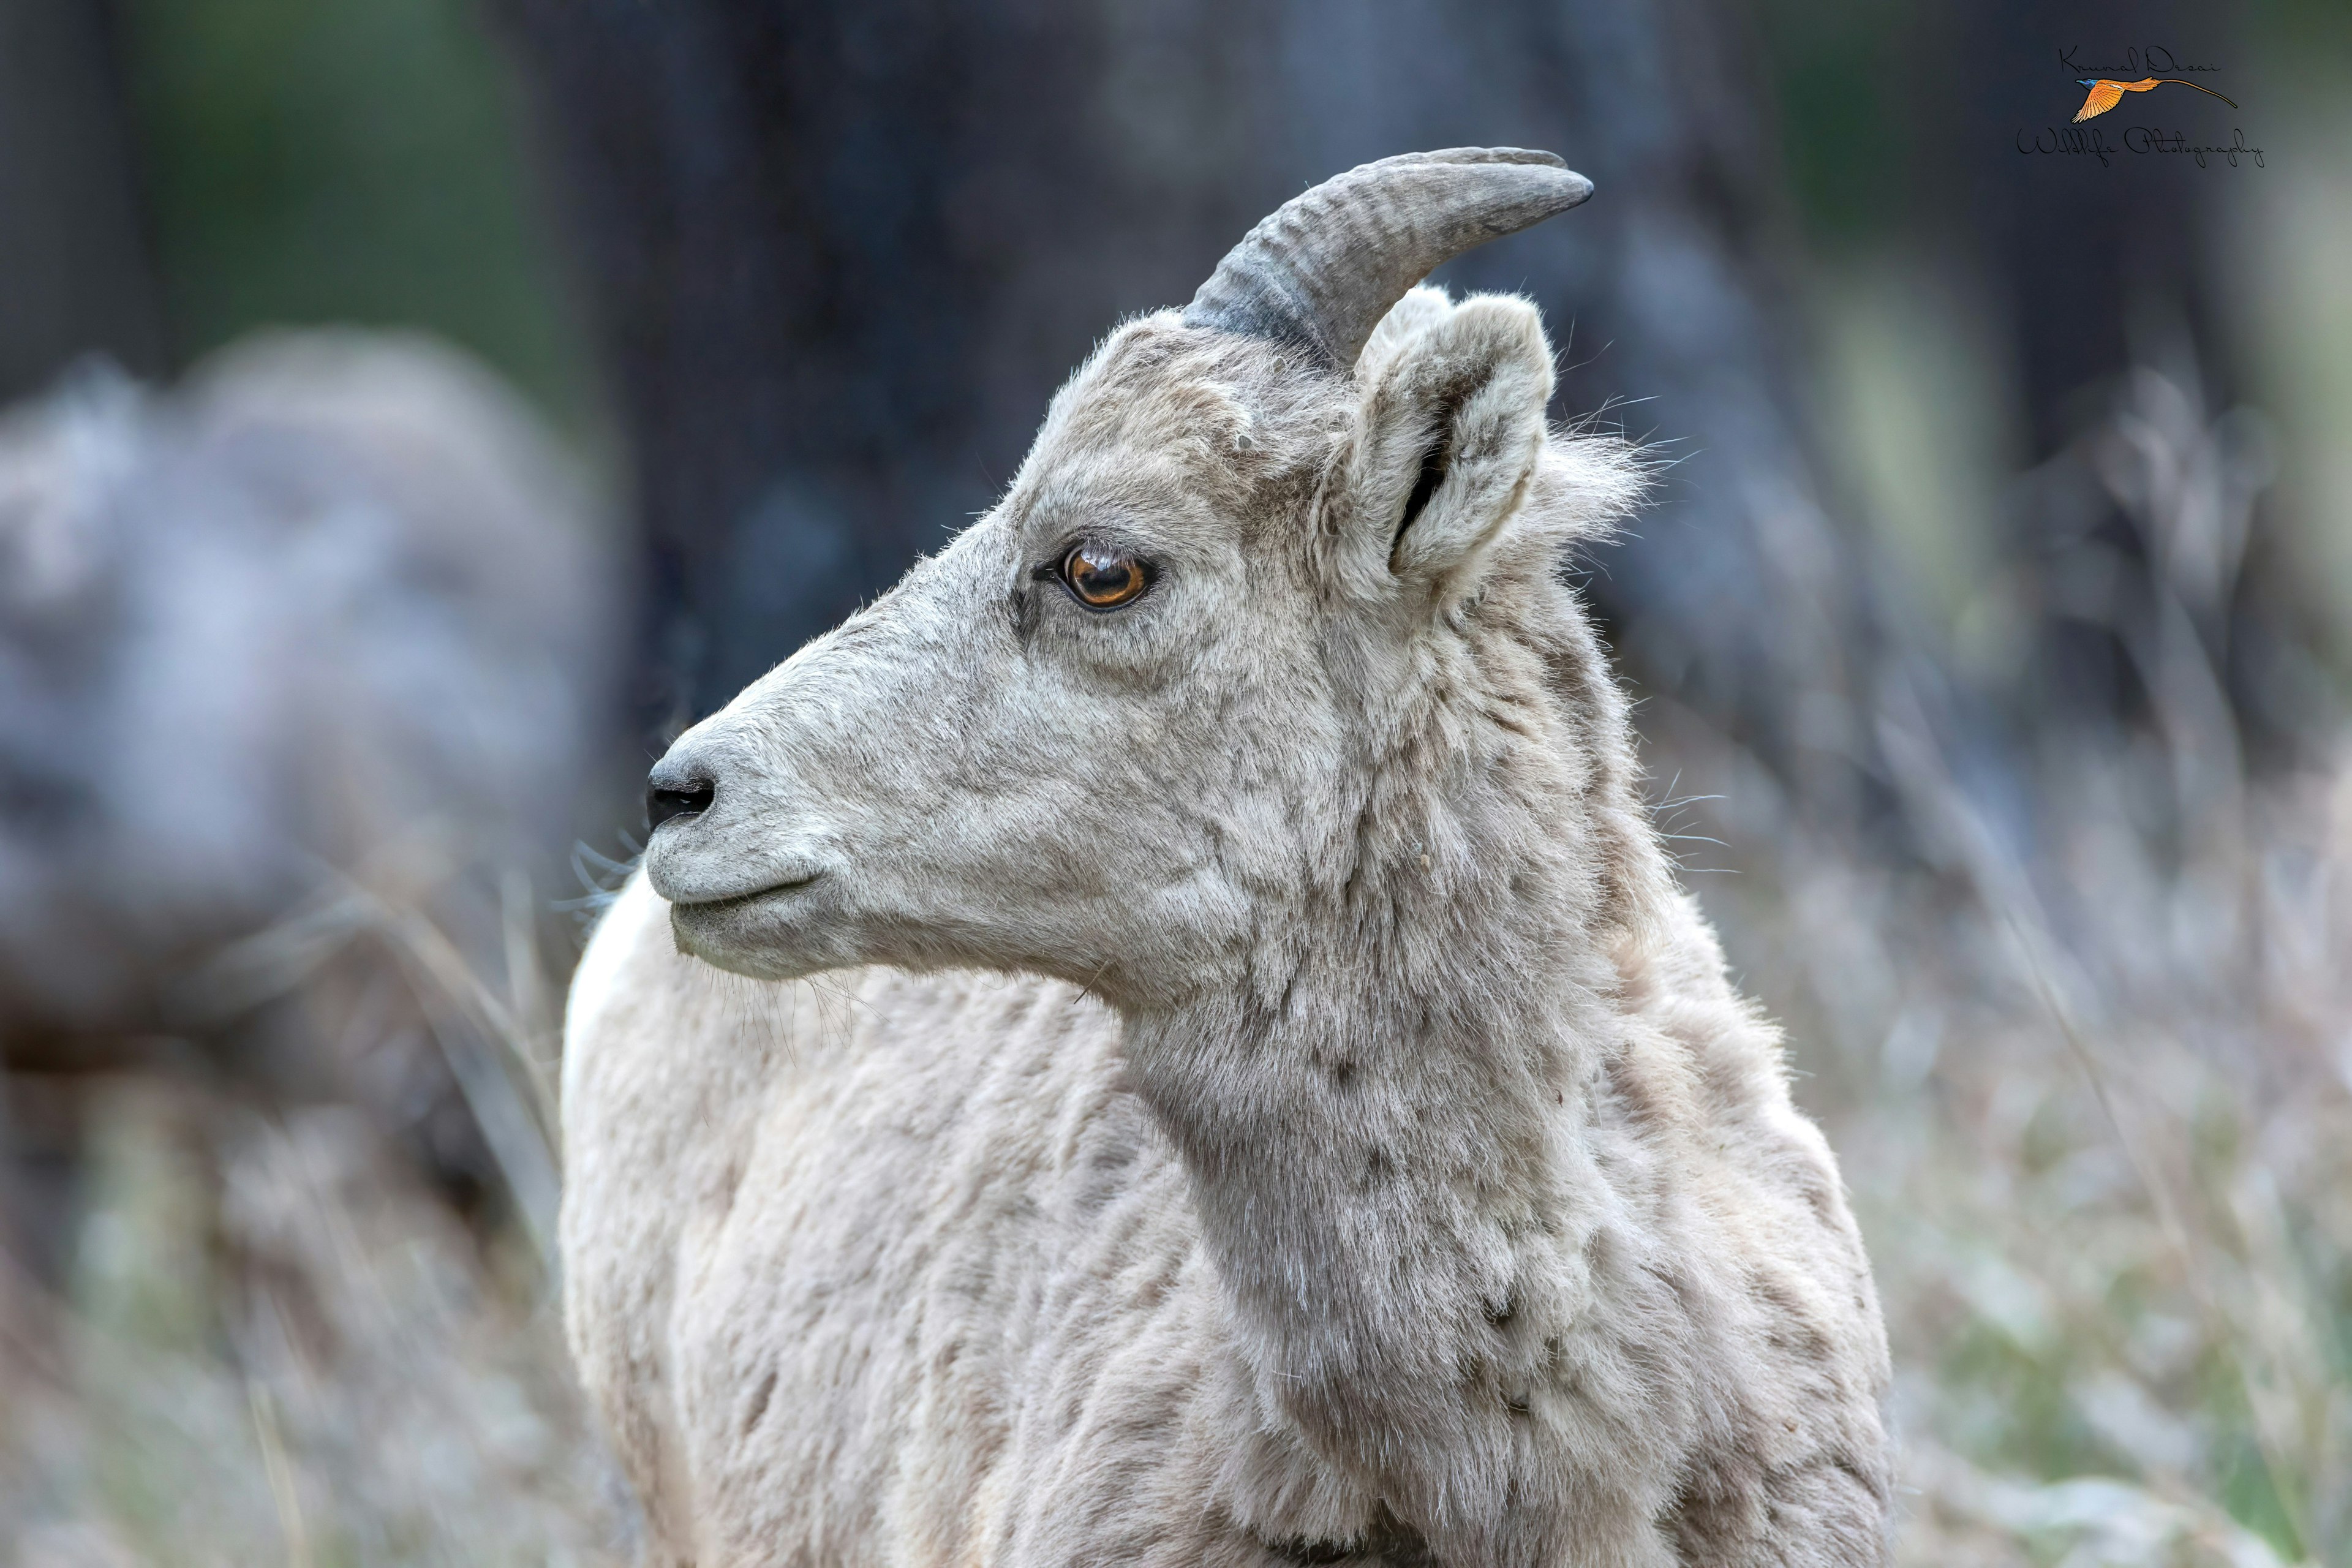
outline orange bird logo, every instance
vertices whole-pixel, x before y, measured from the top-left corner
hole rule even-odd
[[[2185,79],[2150,78],[2130,82],[2104,79],[2078,79],[2078,84],[2091,89],[2082,107],[2073,118],[2073,122],[2078,123],[2105,113],[2116,107],[2125,92],[2146,92],[2161,84],[2185,85],[2219,99],[2234,109],[2239,107],[2224,95]]]

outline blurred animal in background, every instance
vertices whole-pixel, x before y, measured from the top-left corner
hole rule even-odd
[[[2219,99],[2236,109],[2234,101],[2214,90],[2181,79],[2149,79],[2130,82],[2104,79],[2081,79],[2077,83],[2091,89],[2081,108],[2073,118],[2073,122],[2079,123],[2103,114],[2116,107],[2125,92],[2147,92],[2159,84],[2187,85]]]
[[[0,1047],[16,1082],[0,1121],[21,1152],[45,1147],[38,1087],[97,1070],[163,1070],[232,1093],[357,1102],[463,1205],[504,1188],[532,1223],[552,1214],[554,1177],[532,1066],[511,1052],[537,1013],[533,889],[545,891],[603,730],[611,600],[604,523],[559,445],[498,381],[454,351],[421,340],[341,331],[273,334],[231,348],[169,393],[87,367],[0,423]],[[40,1230],[56,1194],[18,1194],[19,1227]]]

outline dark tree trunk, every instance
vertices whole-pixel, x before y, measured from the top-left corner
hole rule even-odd
[[[2235,30],[2228,7],[2200,7],[2192,26],[2173,0],[2074,0],[2056,10],[2031,0],[1994,0],[1955,9],[1950,59],[1977,66],[1944,73],[1937,90],[1957,98],[1937,116],[1952,128],[1924,159],[1927,185],[1951,193],[1941,207],[1962,220],[1936,229],[1969,253],[2007,314],[2033,458],[2046,458],[2104,411],[2097,396],[2154,345],[2130,337],[2153,311],[2177,311],[2181,326],[2204,327],[2210,300],[2209,179],[2186,157],[2130,153],[2123,142],[2127,127],[2161,127],[2227,144],[2230,125],[2249,123],[2242,113],[2181,87],[2127,96],[2116,109],[2084,126],[2115,149],[2107,161],[2018,153],[2019,136],[2065,131],[2085,93],[2077,78],[2174,76],[2201,81],[2246,104],[2246,89],[2227,68],[2189,76],[2190,68],[2236,64]]]
[[[2044,605],[2021,677],[1991,697],[2013,735],[2148,722],[2153,696],[2124,631],[2164,592],[2163,570],[2073,446],[2111,418],[2120,384],[2136,365],[2197,382],[2211,410],[2230,407],[2242,384],[2223,322],[2219,265],[2228,252],[2229,196],[2259,171],[2146,150],[2150,131],[2222,147],[2242,129],[2258,144],[2271,109],[2247,63],[2237,8],[2155,0],[2073,0],[2056,8],[2030,0],[1987,0],[1940,13],[1941,34],[1917,58],[1950,62],[1952,69],[1919,72],[1921,119],[1948,132],[1923,144],[1917,162],[1918,229],[1940,254],[1961,258],[1982,287],[1990,329],[2006,336],[1992,358],[2011,370],[2026,458],[2041,468],[2039,482],[2011,487],[2003,513],[1982,523],[2027,603]],[[2294,638],[2292,590],[2253,575],[2242,583],[2238,635],[2225,638],[2209,623],[2204,651],[2232,696],[2242,740],[2266,756],[2286,754],[2311,722],[2275,672],[2285,641]],[[2114,109],[2077,127],[2070,120],[2087,94],[2081,79],[2151,77],[2185,78],[2235,100],[2235,107],[2179,85],[2125,96]],[[2109,578],[2101,612],[2086,616],[2078,587],[2087,570]],[[2026,150],[2095,137],[2105,157]]]
[[[636,457],[650,549],[649,720],[708,711],[989,503],[1014,468],[1052,388],[1122,313],[1181,302],[1250,223],[1310,182],[1395,151],[1473,143],[1549,147],[1597,181],[1598,197],[1568,218],[1462,258],[1446,281],[1533,293],[1565,348],[1564,413],[1599,411],[1682,459],[1636,534],[1601,552],[1592,584],[1636,672],[1789,760],[1840,735],[1859,577],[1821,510],[1775,328],[1767,192],[1777,184],[1739,31],[1704,0],[1444,5],[1433,0],[1163,1],[1013,0],[496,0],[538,84],[594,282]]]
[[[61,368],[86,353],[103,353],[134,372],[152,374],[163,367],[164,344],[161,309],[142,216],[110,7],[97,0],[0,0],[0,403],[11,402],[46,384]]]

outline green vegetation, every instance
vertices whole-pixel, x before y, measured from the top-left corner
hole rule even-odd
[[[524,158],[516,87],[467,0],[126,0],[122,36],[175,352],[184,363],[257,326],[332,321],[415,327],[440,333],[478,353],[575,429],[590,411],[587,363],[541,198]]]

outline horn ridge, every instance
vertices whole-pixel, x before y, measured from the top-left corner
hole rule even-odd
[[[1402,154],[1367,163],[1311,187],[1261,221],[1226,255],[1181,314],[1185,324],[1291,342],[1335,369],[1350,368],[1382,315],[1417,282],[1453,256],[1550,217],[1589,197],[1592,184],[1549,152],[1511,148],[1459,148]]]

